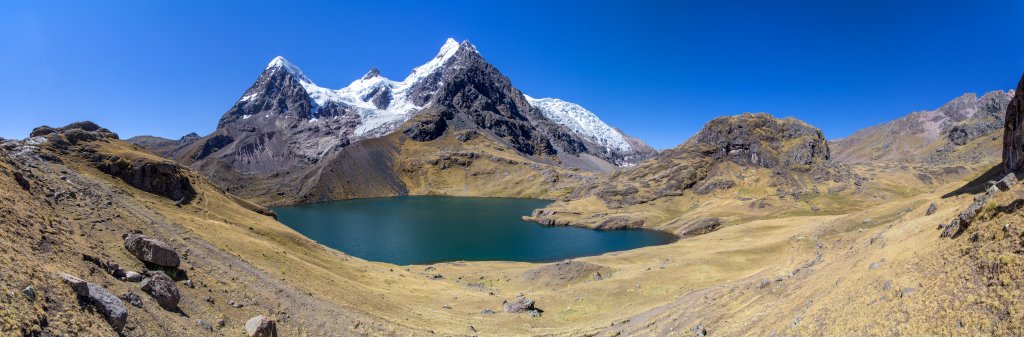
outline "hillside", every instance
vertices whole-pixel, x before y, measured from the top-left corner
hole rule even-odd
[[[848,137],[830,142],[836,160],[850,164],[884,161],[911,162],[934,164],[974,163],[998,160],[1005,110],[1014,94],[1013,90],[1007,91],[997,91],[987,93],[979,98],[973,93],[967,93],[948,102],[935,110],[914,112],[895,120],[860,130]]]
[[[612,174],[610,178],[585,185],[566,198],[534,213],[532,220],[548,224],[565,224],[599,228],[646,227],[675,232],[682,235],[703,223],[727,221],[731,222],[796,211],[815,212],[823,208],[833,212],[859,205],[855,195],[861,194],[863,179],[843,164],[832,161],[829,146],[820,130],[793,118],[780,119],[764,113],[715,118],[692,138],[678,147],[664,151],[654,158],[635,167]]]
[[[79,303],[57,273],[65,272],[101,286],[116,296],[133,291],[141,300],[141,309],[124,302],[127,312],[124,336],[178,335],[236,334],[248,318],[261,314],[274,318],[281,335],[427,336],[432,335],[688,335],[694,328],[716,335],[772,334],[805,335],[888,334],[964,335],[1021,333],[1013,294],[1020,289],[1016,233],[1014,208],[1024,196],[1019,185],[992,194],[976,221],[955,238],[941,238],[938,224],[947,224],[975,199],[969,194],[944,194],[977,182],[955,181],[930,185],[934,192],[887,194],[885,200],[846,204],[822,203],[819,212],[793,210],[728,218],[727,225],[670,244],[547,264],[504,262],[456,262],[404,267],[366,262],[320,246],[278,223],[261,208],[224,193],[195,172],[116,139],[116,135],[86,122],[62,128],[39,128],[29,139],[2,143],[1,197],[11,206],[0,217],[22,230],[4,232],[0,253],[13,267],[0,270],[0,304],[0,332],[26,334],[116,335],[111,325],[87,302]],[[830,167],[820,131],[801,122],[761,114],[719,118],[690,142],[661,156],[714,161],[708,174],[715,179],[753,177],[755,172],[796,169],[775,182],[786,191],[806,191],[815,178],[807,173]],[[183,257],[175,284],[182,295],[176,312],[165,310],[136,283],[117,280],[94,262],[83,261],[83,253],[136,272],[146,266],[124,248],[122,235],[134,231],[165,241]],[[756,202],[727,198],[716,192],[692,195],[700,213],[734,204],[746,209]],[[545,311],[538,317],[502,312],[502,301],[512,301],[521,293]],[[768,200],[765,210],[796,201]],[[900,179],[884,171],[875,180]],[[724,191],[740,191],[747,185],[737,185]],[[22,294],[30,284],[34,297]]]

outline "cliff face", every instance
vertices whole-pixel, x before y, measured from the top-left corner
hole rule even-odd
[[[1015,172],[1024,168],[1024,91],[1024,76],[1022,76],[1017,88],[1016,93],[1006,110],[1005,115],[1005,122],[1003,148],[1002,155],[1002,164],[1006,172]]]

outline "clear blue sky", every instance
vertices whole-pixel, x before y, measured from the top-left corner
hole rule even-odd
[[[284,55],[320,85],[340,89],[375,65],[390,78],[401,79],[414,67],[430,59],[446,38],[468,39],[525,93],[537,97],[556,97],[579,103],[610,123],[663,149],[683,142],[712,117],[756,110],[800,118],[823,129],[829,138],[843,137],[860,128],[889,120],[912,111],[934,108],[962,93],[1014,88],[1024,70],[1024,5],[1022,1],[866,1],[673,1],[669,2],[443,1],[286,2],[162,1],[91,2],[7,1],[0,3],[0,137],[24,138],[33,126],[90,119],[127,137],[146,134],[175,138],[192,131],[205,135],[275,55]]]

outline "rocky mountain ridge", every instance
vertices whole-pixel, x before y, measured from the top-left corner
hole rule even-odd
[[[406,147],[415,147],[418,154],[441,160],[452,151],[441,148],[426,149],[441,143],[435,141],[444,137],[455,137],[463,145],[471,143],[509,153],[533,174],[560,169],[573,176],[588,175],[592,172],[608,172],[643,161],[657,153],[651,147],[604,123],[592,113],[575,104],[570,111],[548,108],[543,104],[535,104],[512,85],[511,81],[483,58],[472,44],[449,39],[433,59],[416,69],[402,82],[389,80],[374,69],[344,88],[336,90],[319,87],[295,65],[280,57],[271,61],[257,80],[223,116],[214,132],[202,138],[187,137],[175,142],[145,137],[130,140],[159,154],[191,166],[243,196],[270,199],[264,186],[248,191],[253,182],[262,180],[289,181],[290,189],[271,191],[293,202],[300,200],[323,201],[318,198],[386,196],[422,192],[408,186],[411,180],[423,181],[417,171],[400,168],[396,163],[424,159],[405,157]],[[378,153],[375,160],[351,162],[352,154]],[[561,188],[551,185],[529,196],[548,195]],[[478,150],[456,150],[475,157],[494,157]],[[353,185],[351,176],[360,176],[366,181]],[[432,193],[444,193],[431,187]]]
[[[837,160],[851,164],[873,161],[920,161],[934,163],[972,162],[982,160],[992,160],[996,152],[998,135],[1002,129],[1005,109],[1014,94],[1013,90],[1005,91],[997,90],[986,93],[979,98],[975,93],[966,93],[933,110],[914,112],[895,120],[860,130],[847,138],[830,141]]]

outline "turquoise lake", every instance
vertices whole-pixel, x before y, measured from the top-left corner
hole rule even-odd
[[[523,216],[550,203],[544,200],[503,198],[473,198],[430,196],[408,196],[402,197],[359,199],[316,204],[274,208],[280,221],[306,236],[322,244],[363,259],[405,265],[465,260],[470,261],[488,260],[546,262],[674,242],[677,238],[670,234],[649,230],[611,230],[603,231],[572,227],[551,227],[521,220]]]

